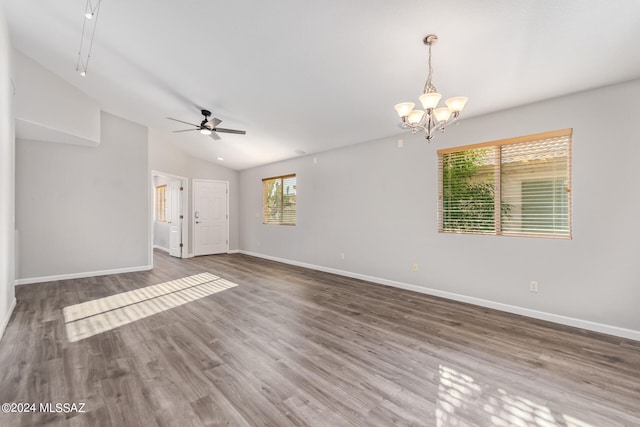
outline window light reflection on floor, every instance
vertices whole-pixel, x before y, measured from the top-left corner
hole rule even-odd
[[[502,388],[482,386],[476,383],[472,377],[449,367],[439,365],[439,387],[437,407],[436,411],[437,423],[438,427],[467,425],[470,416],[477,417],[477,411],[473,408],[481,407],[486,415],[486,419],[473,421],[485,425],[505,427],[522,426],[548,427],[555,426],[578,427],[593,427],[592,425],[571,416],[564,414],[553,413],[550,408],[518,395],[511,394]]]
[[[199,274],[110,296],[63,308],[67,337],[70,342],[75,342],[113,329],[196,300],[236,286],[237,284],[209,273]]]

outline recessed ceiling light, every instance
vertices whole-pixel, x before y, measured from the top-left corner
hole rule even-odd
[[[217,160],[221,161],[225,160],[221,157],[217,157]]]
[[[212,131],[208,129],[204,128],[200,130],[200,133],[204,135],[211,135],[212,133]]]

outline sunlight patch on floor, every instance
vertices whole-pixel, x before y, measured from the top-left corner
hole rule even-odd
[[[205,297],[236,286],[237,284],[209,273],[203,273],[187,277],[110,296],[63,308],[67,337],[70,342],[75,342],[113,329]]]
[[[477,413],[474,408],[481,407],[486,417],[482,420],[472,419],[482,425],[486,425],[506,427],[521,426],[550,427],[554,426],[573,427],[594,427],[588,423],[566,414],[554,412],[544,404],[540,404],[517,394],[510,393],[503,388],[477,384],[472,377],[449,367],[441,365],[439,369],[440,381],[436,414],[438,426],[464,426],[473,417],[477,417]]]

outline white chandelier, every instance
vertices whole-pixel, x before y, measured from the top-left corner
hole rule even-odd
[[[405,102],[395,105],[395,109],[402,120],[402,127],[412,129],[413,135],[424,130],[427,141],[429,141],[433,138],[436,131],[444,132],[445,128],[453,123],[457,123],[460,114],[467,102],[468,98],[460,96],[450,98],[445,101],[446,107],[436,108],[442,96],[432,84],[432,78],[431,49],[432,45],[436,43],[438,39],[437,35],[430,34],[423,38],[424,44],[428,46],[429,50],[428,75],[424,88],[423,93],[419,98],[424,110],[418,109],[414,110],[415,103]]]

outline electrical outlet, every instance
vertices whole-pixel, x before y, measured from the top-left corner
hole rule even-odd
[[[531,281],[530,284],[530,291],[536,293],[538,292],[538,282],[536,281]]]
[[[345,258],[345,254],[343,253],[341,253],[340,256],[343,261]]]
[[[416,263],[415,262],[412,266],[412,270],[413,272],[417,272],[418,270],[418,264]]]
[[[400,139],[398,141],[398,148],[403,148],[403,141],[404,140]]]

